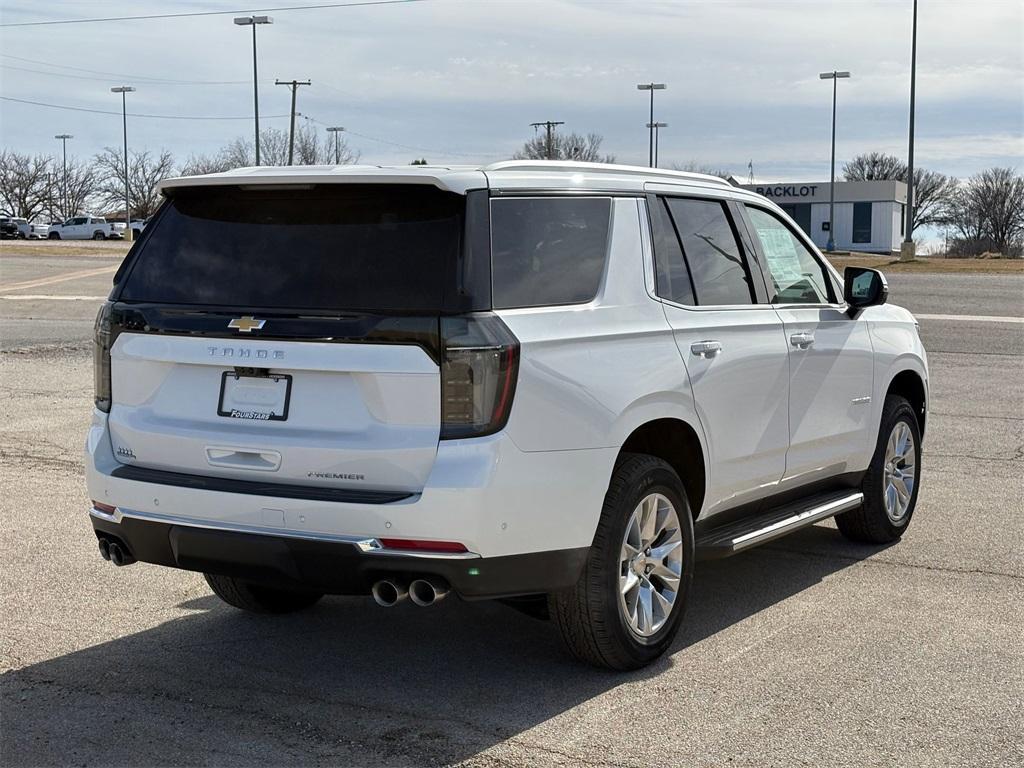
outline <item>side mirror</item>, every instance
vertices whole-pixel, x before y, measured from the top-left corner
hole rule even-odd
[[[859,267],[846,267],[844,271],[844,298],[850,309],[851,316],[855,315],[858,311],[866,307],[883,304],[888,300],[888,288],[886,280],[882,273],[874,269]]]

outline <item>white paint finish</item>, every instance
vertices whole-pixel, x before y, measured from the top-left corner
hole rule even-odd
[[[420,347],[393,345],[304,343],[234,339],[220,340],[125,333],[119,336],[112,351],[112,385],[114,397],[109,426],[115,453],[121,447],[135,456],[127,462],[145,467],[249,480],[256,471],[267,480],[266,466],[257,462],[209,462],[209,449],[226,444],[240,452],[280,452],[280,459],[272,472],[274,482],[343,487],[419,491],[425,482],[435,459],[440,425],[440,380],[438,368]],[[286,421],[263,421],[229,418],[217,413],[223,374],[238,365],[260,367],[292,376],[289,412]],[[322,477],[316,475],[363,475],[362,479]],[[236,352],[228,358],[218,353],[226,348]]]
[[[788,419],[789,365],[787,343],[779,315],[769,306],[738,308],[716,308],[694,309],[664,304],[665,314],[673,330],[680,364],[687,369],[698,416],[707,440],[708,465],[704,516],[769,495],[783,477],[788,443]],[[703,341],[718,341],[722,351],[710,358],[697,357],[690,346]]]
[[[95,412],[87,443],[86,470],[89,497],[148,514],[171,514],[189,517],[197,524],[211,527],[238,525],[270,530],[283,528],[293,534],[311,536],[351,535],[362,537],[391,537],[458,541],[485,557],[590,546],[607,484],[593,479],[609,476],[618,450],[610,449],[523,453],[506,434],[477,439],[440,442],[434,464],[420,493],[393,504],[355,504],[224,493],[128,481],[109,476],[117,464],[111,453],[106,415]],[[266,509],[275,509],[274,519],[267,521]],[[269,480],[269,472],[256,479]]]
[[[833,475],[866,468],[865,450],[873,445],[876,436],[870,409],[856,403],[859,399],[871,397],[873,384],[873,352],[870,336],[865,321],[851,318],[840,308],[787,306],[777,309],[783,322],[787,341],[797,334],[806,334],[813,342],[804,349],[789,343],[790,376],[789,445],[786,463],[786,479],[810,482]]]
[[[688,423],[699,437],[707,469],[706,517],[820,474],[866,467],[887,386],[898,372],[912,369],[927,381],[926,360],[910,313],[895,306],[869,308],[852,321],[838,311],[764,307],[686,308],[662,304],[649,294],[653,275],[645,202],[637,196],[614,201],[609,261],[598,297],[586,305],[500,311],[522,345],[519,378],[508,427],[496,436],[439,443],[439,369],[419,347],[299,343],[236,338],[225,341],[122,334],[113,350],[114,404],[110,417],[97,413],[87,441],[89,489],[94,498],[144,512],[183,512],[208,524],[233,524],[281,528],[313,536],[389,536],[460,541],[486,557],[589,545],[616,456],[630,432],[650,421],[669,418]],[[646,189],[752,199],[752,195],[705,179],[567,164],[524,163],[479,169],[259,169],[245,178],[280,182],[299,172],[306,183],[398,179],[417,174],[421,184],[444,176],[443,189],[483,181],[503,190],[569,190],[640,193]],[[343,504],[213,493],[112,479],[116,449],[127,443],[139,464],[193,473],[310,484],[309,471],[366,475],[366,482],[320,480],[325,485],[413,491],[409,500],[387,505]],[[214,415],[221,372],[263,359],[272,370],[295,376],[288,422],[243,422]],[[788,326],[816,335],[809,355],[790,350]],[[705,358],[691,354],[692,344],[718,341],[722,352]]]
[[[616,199],[612,217],[611,254],[598,298],[588,305],[499,311],[500,316],[520,341],[521,357],[519,377],[507,431],[516,443],[524,451],[539,451],[619,447],[635,427],[643,423],[636,414],[657,400],[660,418],[677,418],[693,423],[693,398],[661,307],[647,297],[640,235],[640,211],[636,199]]]

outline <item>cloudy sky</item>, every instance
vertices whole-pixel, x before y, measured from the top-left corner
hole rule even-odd
[[[406,163],[422,155],[432,162],[462,163],[507,158],[532,134],[531,121],[562,120],[567,130],[602,133],[605,149],[620,161],[647,164],[647,95],[636,90],[638,81],[666,81],[668,89],[657,94],[656,119],[669,123],[661,137],[661,165],[694,161],[744,175],[751,159],[758,180],[823,180],[828,174],[831,84],[817,79],[821,70],[850,69],[853,79],[839,82],[838,155],[840,160],[871,149],[906,154],[911,20],[911,0],[680,0],[669,2],[570,0],[426,0],[413,3],[342,8],[269,11],[275,24],[259,28],[261,109],[266,124],[286,129],[289,89],[272,85],[275,78],[312,80],[312,87],[299,89],[299,111],[324,125],[345,125],[351,145],[371,163]],[[108,87],[128,83],[139,90],[129,96],[129,141],[132,148],[167,149],[179,157],[213,152],[235,136],[251,134],[251,39],[249,30],[232,25],[231,15],[27,26],[17,23],[130,15],[243,10],[239,0],[0,0],[0,145],[20,151],[54,153],[57,133],[75,134],[68,153],[85,156],[121,142],[120,102]],[[1024,166],[1024,4],[1020,0],[921,0],[919,14],[917,163],[962,177],[993,165]],[[248,8],[312,4],[316,0],[266,0]],[[17,99],[116,113],[100,114],[7,101]],[[140,115],[242,118],[210,120],[153,118]]]

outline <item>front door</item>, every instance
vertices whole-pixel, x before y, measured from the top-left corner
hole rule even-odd
[[[836,287],[818,257],[783,219],[767,209],[748,205],[745,210],[766,264],[773,303],[783,323],[790,359],[789,416],[790,445],[786,463],[786,482],[797,485],[857,470],[873,443],[871,427],[873,376],[873,350],[866,323],[850,318],[838,299]]]

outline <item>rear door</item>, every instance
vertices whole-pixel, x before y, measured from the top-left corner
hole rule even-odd
[[[117,460],[152,469],[264,482],[372,490],[420,490],[433,466],[440,430],[439,316],[460,249],[465,197],[424,186],[333,187],[247,190],[236,187],[178,191],[153,222],[118,287],[113,317],[116,336],[111,352],[112,404],[108,423]]]
[[[648,197],[655,251],[657,290],[689,376],[701,424],[707,437],[710,458],[705,509],[710,514],[770,495],[784,475],[788,442],[789,374],[786,344],[781,320],[773,308],[762,301],[764,288],[756,268],[748,264],[749,251],[736,229],[733,209],[722,200],[653,196]]]
[[[783,321],[790,359],[790,446],[788,454],[786,480],[801,484],[841,474],[856,467],[847,466],[852,457],[860,457],[873,439],[870,423],[873,380],[873,349],[866,323],[849,317],[829,274],[818,257],[786,221],[767,208],[747,204],[744,211],[762,257],[771,300]]]

